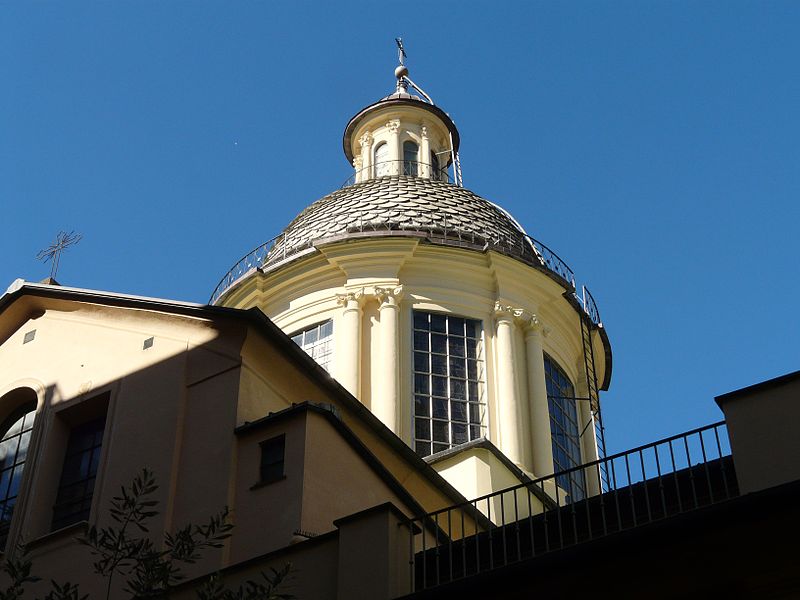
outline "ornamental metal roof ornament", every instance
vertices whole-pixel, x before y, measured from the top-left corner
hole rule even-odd
[[[60,261],[61,255],[66,249],[77,244],[82,239],[82,235],[73,231],[68,233],[64,231],[60,231],[57,235],[55,241],[49,246],[38,253],[36,258],[45,262],[51,261],[51,268],[50,279],[54,281],[58,270]]]
[[[396,94],[408,94],[409,86],[418,93],[429,104],[435,106],[433,99],[418,85],[409,77],[409,70],[405,64],[405,60],[407,56],[401,37],[397,37],[395,40],[398,50],[398,60],[399,64],[395,70],[395,75],[397,79]],[[459,153],[455,150],[452,132],[450,134],[450,147],[451,161],[454,170],[453,179],[456,185],[463,187],[463,178]]]

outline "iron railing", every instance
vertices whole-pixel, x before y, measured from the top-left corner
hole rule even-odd
[[[417,161],[399,160],[388,160],[379,162],[369,166],[358,169],[341,185],[340,189],[376,178],[400,175],[418,177],[452,184],[453,180],[446,168],[441,168],[430,164]]]
[[[279,241],[283,241],[283,257],[287,259],[286,250],[288,246],[285,234],[280,234],[255,248],[245,255],[234,264],[218,283],[213,292],[209,300],[209,304],[213,305],[225,292],[251,272],[263,266],[271,252],[275,248]]]
[[[580,298],[583,309],[593,323],[597,325],[601,324],[599,310],[593,296],[585,285],[582,288],[582,298]]]
[[[660,520],[727,500],[739,494],[725,422],[718,422],[523,484],[480,497],[472,501],[436,511],[411,521],[410,574],[412,589],[416,591],[433,587]],[[574,471],[582,471],[589,490],[589,498],[575,498],[568,487]],[[600,466],[608,469],[610,489],[600,492]]]
[[[432,243],[481,250],[492,249],[518,259],[553,276],[567,287],[578,305],[583,307],[595,324],[599,324],[599,313],[593,300],[586,289],[583,298],[576,293],[574,272],[557,253],[541,242],[529,236],[520,234],[511,239],[505,236],[488,238],[475,233],[452,228],[445,214],[433,212],[419,215],[419,223],[411,225],[390,220],[370,218],[368,212],[353,211],[342,235],[363,234],[382,232],[393,235],[423,235]],[[300,243],[293,243],[290,235],[282,233],[253,249],[236,262],[217,284],[209,300],[209,304],[215,304],[225,292],[254,270],[292,258],[306,251],[323,239],[307,239]],[[592,300],[590,304],[585,301],[586,296]]]

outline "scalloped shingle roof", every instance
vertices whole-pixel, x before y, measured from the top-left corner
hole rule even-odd
[[[508,215],[492,203],[468,190],[445,182],[410,176],[388,176],[373,179],[338,190],[313,203],[299,214],[287,227],[268,255],[265,265],[278,261],[283,255],[291,255],[318,242],[333,238],[366,237],[391,234],[420,234],[478,246],[488,244],[495,248],[508,248],[508,255],[539,263],[525,238],[524,234]]]

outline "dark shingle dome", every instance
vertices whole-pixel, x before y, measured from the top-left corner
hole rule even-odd
[[[539,266],[542,261],[524,233],[507,213],[489,201],[464,188],[440,181],[410,176],[387,176],[375,178],[340,189],[311,204],[292,221],[277,240],[263,264],[266,268],[282,259],[324,241],[392,235],[404,235],[422,237],[436,243],[481,249],[489,247]]]

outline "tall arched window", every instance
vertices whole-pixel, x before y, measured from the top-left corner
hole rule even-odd
[[[17,390],[18,394],[33,397],[13,411],[0,427],[0,433],[2,437],[0,441],[0,549],[5,547],[15,506],[17,501],[24,467],[29,447],[35,414],[36,405],[35,394],[32,390]]]
[[[403,145],[403,163],[404,167],[403,174],[405,175],[418,176],[418,167],[419,159],[418,155],[419,149],[417,144],[411,141],[406,141]]]
[[[582,463],[580,445],[580,432],[584,428],[580,427],[576,399],[573,385],[564,371],[552,358],[545,354],[544,361],[550,420],[554,467],[556,473],[578,466]],[[583,471],[574,471],[567,475],[556,476],[558,486],[565,490],[570,501],[583,499],[586,495],[585,477]]]
[[[386,142],[380,144],[374,149],[373,158],[374,171],[375,177],[379,177],[389,175],[391,174],[391,166],[389,162],[389,148]]]

